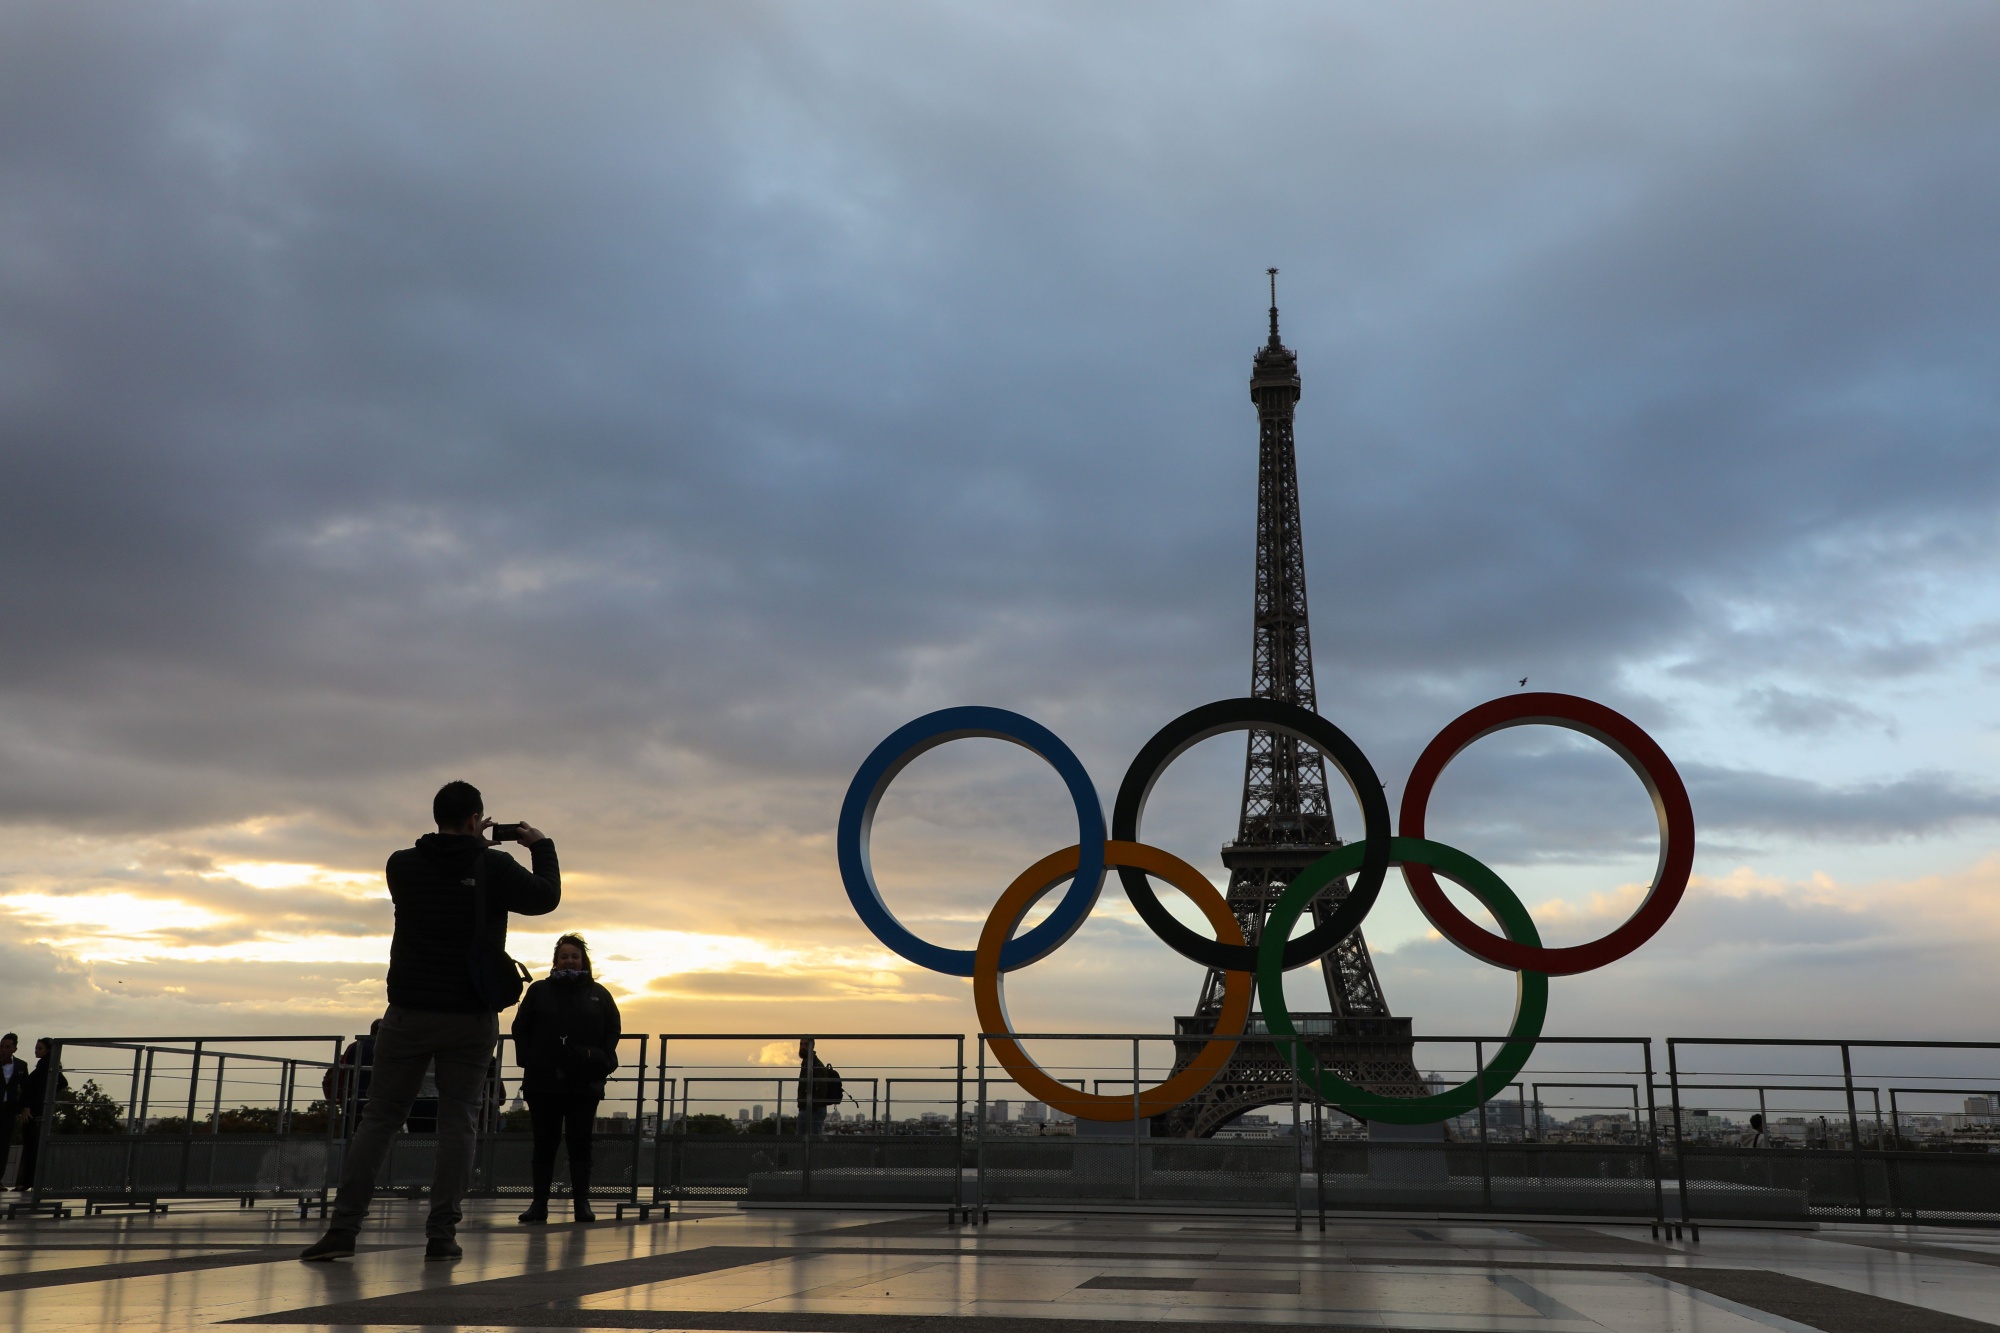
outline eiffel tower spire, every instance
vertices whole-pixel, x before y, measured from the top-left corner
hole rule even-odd
[[[1255,354],[1249,390],[1259,418],[1258,505],[1251,696],[1293,703],[1317,712],[1296,466],[1293,412],[1303,392],[1296,355],[1281,342],[1273,267],[1269,342]],[[1331,810],[1324,761],[1313,746],[1288,736],[1254,730],[1248,735],[1239,834],[1222,852],[1232,877],[1227,898],[1249,940],[1257,941],[1270,906],[1300,869],[1340,844]],[[1322,961],[1332,1013],[1341,1017],[1380,1017],[1390,1012],[1359,930]],[[1197,1012],[1219,1012],[1223,979],[1219,971],[1208,976]],[[1313,905],[1315,918],[1323,918],[1348,890],[1344,882],[1331,886]]]
[[[1317,712],[1296,466],[1293,413],[1302,393],[1297,357],[1280,339],[1275,283],[1278,269],[1272,268],[1268,342],[1255,353],[1249,389],[1259,420],[1258,500],[1251,696],[1289,702]],[[1313,746],[1286,735],[1251,730],[1248,739],[1238,836],[1221,851],[1231,875],[1227,899],[1248,941],[1258,942],[1271,906],[1301,869],[1340,844],[1330,806],[1324,760]],[[1372,1088],[1399,1094],[1422,1091],[1410,1058],[1408,1020],[1392,1018],[1361,931],[1356,929],[1320,961],[1331,1012],[1293,1015],[1302,1033],[1319,1032],[1346,1039],[1318,1049],[1323,1060]],[[1290,1100],[1291,1077],[1268,1044],[1246,1044],[1205,1093],[1166,1118],[1169,1132],[1205,1135],[1255,1106]],[[1209,972],[1193,1016],[1177,1021],[1181,1033],[1210,1032],[1221,1009],[1225,974]],[[1350,889],[1344,879],[1328,886],[1311,904],[1315,922],[1326,919]]]

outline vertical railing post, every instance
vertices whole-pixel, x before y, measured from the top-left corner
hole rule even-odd
[[[975,1140],[975,1187],[973,1205],[975,1213],[983,1217],[987,1206],[986,1179],[985,1109],[988,1103],[989,1093],[983,1034],[977,1049],[977,1082],[980,1125]]]
[[[319,1212],[322,1219],[326,1214],[331,1190],[344,1164],[345,1155],[341,1148],[341,1135],[346,1128],[340,1117],[339,1073],[341,1058],[344,1053],[344,1042],[340,1037],[333,1037],[330,1068],[336,1097],[321,1099],[326,1107],[325,1124],[326,1146],[325,1166],[319,1191]]]
[[[128,1092],[127,1118],[128,1132],[135,1132],[132,1127],[136,1125],[139,1112],[139,1097],[141,1081],[141,1069],[146,1050],[142,1047],[135,1047],[133,1054],[133,1070]]]
[[[1678,1080],[1677,1039],[1670,1038],[1666,1040],[1669,1063],[1670,1095],[1672,1117],[1672,1129],[1682,1224],[1686,1227],[1692,1240],[1699,1242],[1698,1223],[1691,1216],[1688,1166],[1683,1133],[1683,1118]]]
[[[138,1151],[137,1135],[141,1132],[141,1068],[147,1052],[142,1048],[136,1046],[133,1053],[133,1067],[131,1081],[128,1091],[127,1124],[123,1181],[124,1194],[129,1201],[136,1193],[136,1159]],[[151,1069],[148,1063],[147,1074],[149,1079]]]
[[[641,1164],[643,1155],[645,1100],[648,1048],[648,1035],[641,1033],[640,1038],[640,1052],[636,1065],[632,1136],[629,1201],[636,1206],[639,1202]]]
[[[671,1133],[667,1119],[663,1117],[656,1140],[655,1157],[654,1201],[659,1202],[664,1189],[670,1198],[678,1189],[680,1165],[684,1152],[684,1141],[689,1129],[686,1079],[676,1076],[673,1096],[663,1103],[666,1115],[671,1116],[674,1098],[678,1097],[682,1109],[676,1120],[679,1130]],[[669,1051],[669,1036],[663,1033],[660,1037],[658,1060],[662,1094],[665,1094]],[[667,1145],[664,1167],[661,1158],[661,1144]]]
[[[1857,1203],[1860,1220],[1866,1221],[1869,1216],[1865,1164],[1860,1145],[1858,1117],[1853,1084],[1850,1045],[1843,1042],[1840,1046],[1844,1090],[1850,1133],[1850,1149],[1854,1173]]]
[[[1292,1096],[1292,1126],[1295,1149],[1295,1164],[1293,1174],[1294,1216],[1294,1229],[1297,1234],[1303,1230],[1302,1203],[1302,1182],[1305,1168],[1304,1153],[1304,1126],[1301,1119],[1300,1084],[1297,1069],[1293,1068],[1290,1080]]]
[[[1651,1057],[1651,1037],[1642,1040],[1642,1059],[1646,1090],[1645,1120],[1649,1162],[1651,1169],[1655,1202],[1655,1217],[1653,1235],[1656,1239],[1667,1225],[1664,1213],[1664,1195],[1662,1179],[1662,1166],[1657,1119],[1657,1106],[1654,1069]],[[1635,1123],[1639,1117],[1640,1111],[1636,1088],[1633,1092]]]
[[[805,1201],[811,1199],[811,1173],[813,1146],[811,1125],[817,1111],[818,1080],[813,1065],[802,1065],[798,1098],[798,1131],[802,1142],[801,1199]],[[816,1039],[807,1039],[812,1041],[811,1050],[816,1061],[818,1056]]]
[[[1889,1164],[1892,1193],[1892,1204],[1898,1217],[1905,1217],[1913,1226],[1920,1223],[1917,1209],[1913,1206],[1905,1208],[1900,1183],[1900,1167],[1896,1157],[1890,1157]],[[1891,1115],[1892,1152],[1900,1154],[1903,1148],[1903,1137],[1901,1132],[1898,1090],[1892,1085],[1890,1089]]]
[[[966,1067],[964,1055],[964,1039],[961,1033],[956,1039],[956,1073],[955,1082],[956,1110],[954,1118],[955,1133],[952,1171],[953,1187],[953,1215],[964,1212],[963,1169],[964,1141],[964,1088]],[[979,1037],[982,1056],[985,1037],[983,1033]]]
[[[1316,1208],[1318,1219],[1318,1230],[1323,1233],[1326,1228],[1325,1181],[1325,1144],[1323,1104],[1318,1095],[1313,1096],[1313,1156],[1315,1176]],[[1301,1072],[1294,1067],[1294,1078],[1302,1077]]]
[[[1480,1141],[1479,1153],[1482,1179],[1482,1206],[1489,1211],[1493,1208],[1489,1152],[1488,1147],[1488,1121],[1484,1083],[1485,1064],[1483,1058],[1483,1040],[1475,1040],[1475,1068],[1476,1091],[1479,1098],[1478,1111],[1478,1125]]]
[[[219,1136],[221,1132],[222,1104],[226,1067],[227,1053],[219,1053],[216,1061],[215,1086],[212,1100],[211,1119],[211,1137]],[[213,1184],[214,1159],[211,1152],[210,1175],[209,1185]]]
[[[185,1109],[178,1191],[183,1196],[189,1191],[195,1115],[198,1096],[198,1080],[204,1042],[198,1038],[194,1043],[190,1069],[190,1083]]]
[[[656,1101],[660,1109],[654,1142],[654,1155],[652,1201],[660,1203],[672,1187],[672,1164],[681,1139],[687,1132],[684,1114],[676,1118],[675,1110],[681,1096],[678,1077],[669,1085],[664,1071],[666,1062],[661,1059]]]
[[[1132,1197],[1135,1202],[1141,1199],[1141,1175],[1139,1134],[1140,1112],[1140,1041],[1135,1035],[1132,1040],[1132,1053],[1131,1057],[1133,1106],[1130,1138],[1132,1179]]]

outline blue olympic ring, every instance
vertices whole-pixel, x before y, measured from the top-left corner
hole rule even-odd
[[[887,948],[920,967],[965,978],[974,974],[975,949],[951,949],[925,941],[902,925],[883,901],[872,872],[869,847],[875,811],[886,788],[907,764],[932,748],[966,737],[990,737],[1021,745],[1049,763],[1066,784],[1077,812],[1080,864],[1071,885],[1047,920],[1004,945],[999,968],[1006,972],[1033,964],[1061,946],[1082,924],[1096,904],[1105,874],[1106,822],[1094,784],[1078,758],[1057,735],[1023,715],[992,707],[962,706],[930,713],[900,727],[872,751],[850,782],[840,813],[837,835],[838,866],[848,897],[860,919]]]

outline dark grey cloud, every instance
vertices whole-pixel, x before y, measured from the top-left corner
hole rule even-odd
[[[1923,616],[1925,589],[1991,574],[2000,193],[1999,35],[1972,10],[1701,6],[1604,14],[1567,6],[973,11],[890,8],[162,7],[139,14],[41,3],[0,17],[0,447],[9,484],[0,540],[0,819],[105,833],[271,818],[373,838],[445,776],[494,773],[582,823],[720,816],[738,789],[772,805],[745,824],[817,832],[854,757],[915,710],[975,698],[1025,709],[1065,732],[1107,781],[1160,720],[1245,682],[1254,430],[1243,388],[1267,262],[1283,265],[1287,336],[1305,360],[1300,459],[1323,700],[1398,775],[1435,725],[1522,675],[1676,723],[1626,669],[1647,660],[1754,693],[1769,727],[1875,726],[1832,705],[1845,681],[1916,677],[1990,652],[1991,638]],[[1937,775],[1846,787],[1713,769],[1698,783],[1705,821],[1751,832],[1903,836],[1990,813],[1975,781]],[[1566,856],[1623,854],[1623,815],[1574,822]]]
[[[2000,819],[2000,793],[1968,784],[1961,776],[1945,773],[1918,773],[1887,781],[1845,785],[1825,784],[1798,778],[1701,766],[1687,773],[1691,795],[1715,826],[1732,832],[1839,840],[1872,841],[1918,836]]]
[[[1658,846],[1657,821],[1643,786],[1621,760],[1588,742],[1515,731],[1466,751],[1446,770],[1427,818],[1427,832],[1495,863],[1588,862],[1652,857]],[[1870,843],[1940,834],[2000,821],[2000,793],[1962,774],[1921,771],[1869,782],[1839,783],[1701,763],[1676,765],[1687,788],[1703,847],[1733,856],[1787,841]]]

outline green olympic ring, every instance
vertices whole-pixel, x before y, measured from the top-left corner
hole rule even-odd
[[[1533,1053],[1547,1013],[1548,973],[1521,971],[1518,976],[1516,1012],[1505,1042],[1481,1072],[1454,1089],[1418,1098],[1392,1097],[1370,1091],[1324,1070],[1305,1044],[1276,1043],[1304,1080],[1325,1102],[1357,1118],[1401,1125],[1436,1123],[1468,1112],[1514,1080]],[[1268,1032],[1281,1037],[1298,1037],[1283,995],[1283,949],[1289,934],[1310,901],[1333,880],[1354,873],[1364,862],[1366,841],[1347,844],[1312,863],[1296,877],[1271,909],[1259,944],[1257,976]],[[1391,864],[1423,864],[1472,893],[1495,916],[1509,940],[1539,949],[1540,938],[1528,910],[1498,875],[1476,859],[1452,847],[1425,839],[1396,837],[1391,840]]]

